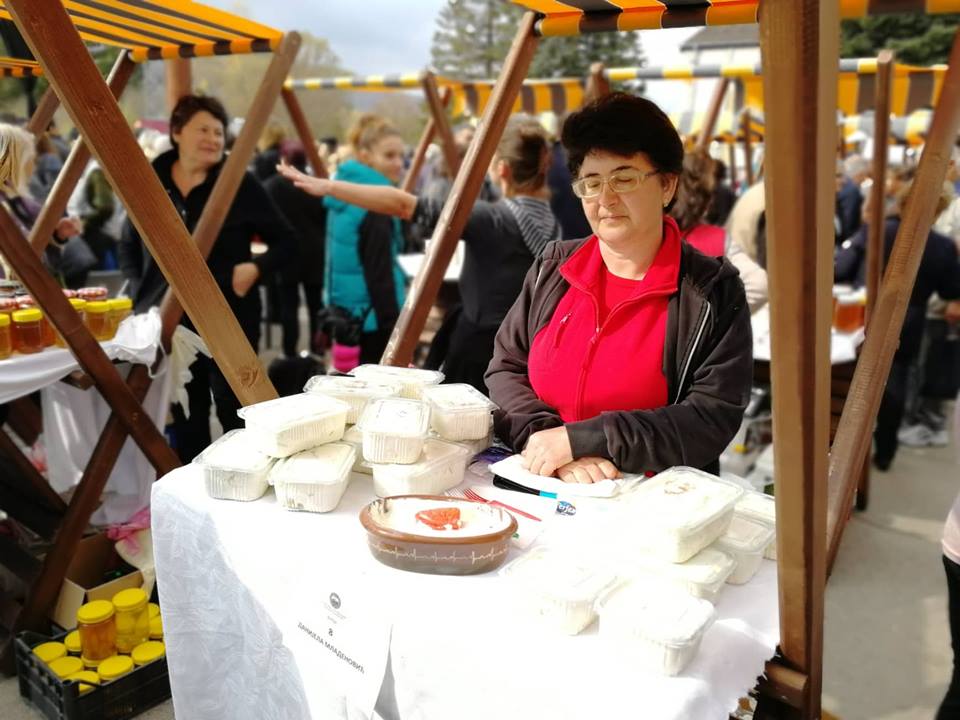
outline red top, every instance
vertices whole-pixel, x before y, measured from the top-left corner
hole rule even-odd
[[[668,401],[663,365],[668,299],[677,289],[680,258],[680,235],[674,219],[665,216],[662,247],[642,280],[628,280],[611,275],[604,264],[596,236],[591,237],[561,267],[560,272],[571,286],[560,301],[550,321],[534,338],[528,358],[528,371],[532,387],[540,399],[556,409],[565,423],[593,418],[605,411],[632,411],[664,407]]]
[[[726,232],[723,228],[715,225],[699,224],[687,232],[683,237],[686,242],[704,254],[713,257],[720,257],[724,256]]]

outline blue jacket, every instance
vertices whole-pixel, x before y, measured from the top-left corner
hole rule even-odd
[[[366,316],[363,329],[366,333],[375,332],[378,328],[376,314],[369,311],[373,304],[365,281],[363,265],[359,254],[360,228],[368,214],[366,210],[329,196],[323,200],[328,210],[325,297],[325,304],[345,307],[357,317]],[[367,165],[351,159],[338,168],[336,179],[356,183],[376,185],[390,185],[388,178]],[[397,261],[403,242],[399,220],[392,219],[391,259],[398,307],[402,307],[405,299],[405,276]]]

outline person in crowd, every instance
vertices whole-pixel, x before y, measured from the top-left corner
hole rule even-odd
[[[931,230],[928,236],[905,316],[898,347],[895,355],[879,410],[874,437],[875,443],[874,466],[881,471],[888,470],[895,457],[898,446],[898,434],[904,413],[910,368],[916,363],[920,350],[926,322],[927,304],[935,291],[945,300],[960,299],[960,266],[957,247],[952,239]],[[841,245],[835,257],[834,278],[836,282],[863,286],[865,282],[867,237],[869,227],[862,225],[855,234]],[[898,184],[896,212],[884,220],[884,266],[888,260],[901,222],[901,215],[913,186],[912,180]],[[952,196],[952,184],[944,183],[937,210],[938,214],[946,208]]]
[[[723,161],[714,159],[714,195],[706,219],[707,224],[724,226],[736,201],[736,194],[727,181],[727,166]]]
[[[35,150],[35,165],[33,174],[29,182],[30,194],[34,199],[42,204],[49,194],[63,166],[63,161],[48,135],[44,134],[36,137]]]
[[[749,188],[738,198],[731,211],[726,224],[726,228],[731,240],[731,244],[740,248],[748,256],[761,267],[765,267],[765,263],[760,260],[765,257],[765,247],[762,252],[759,243],[759,239],[761,220],[765,212],[765,190],[763,182],[758,182]]]
[[[286,138],[286,132],[283,126],[276,122],[270,122],[263,130],[257,144],[257,152],[252,162],[252,169],[254,176],[262,183],[276,173],[276,167],[281,157],[281,146]]]
[[[945,526],[942,539],[943,561],[947,577],[948,599],[948,613],[953,653],[953,669],[950,683],[935,720],[953,720],[960,717],[960,494],[958,494],[949,513]],[[960,395],[956,403],[956,414],[954,426],[955,436],[955,447],[960,447]]]
[[[753,371],[751,326],[744,288],[732,264],[721,258],[706,257],[681,241],[680,229],[669,215],[683,167],[683,143],[669,118],[651,101],[622,93],[613,93],[590,103],[567,118],[561,135],[578,195],[594,234],[585,240],[553,242],[529,271],[520,294],[495,337],[494,355],[485,377],[492,401],[499,405],[494,424],[498,437],[522,455],[527,469],[541,475],[558,475],[562,481],[589,483],[616,476],[618,472],[656,472],[678,464],[718,471],[718,457],[739,428],[750,393]]]
[[[258,181],[248,172],[242,180],[207,260],[207,265],[252,346],[259,347],[261,304],[256,285],[292,261],[295,243],[292,231]],[[222,104],[214,97],[187,95],[178,101],[170,116],[170,138],[174,149],[157,156],[152,166],[188,230],[194,231],[224,164],[224,147],[228,116]],[[210,424],[211,392],[221,425],[225,431],[243,426],[236,414],[239,403],[216,364],[202,355],[191,366],[192,379],[186,386],[189,402],[189,417],[178,404],[172,408],[178,455],[187,463],[211,443]],[[120,267],[129,282],[137,313],[159,305],[168,288],[165,278],[134,227],[128,219],[118,249]],[[254,258],[251,252],[251,241],[256,236],[268,246],[267,252]],[[192,330],[192,324],[185,315],[183,323]]]
[[[860,155],[851,155],[842,164],[838,163],[836,179],[837,183],[836,210],[838,225],[836,236],[838,244],[850,237],[860,228],[862,221],[863,195],[861,191],[861,186],[864,181],[869,178],[870,168],[869,162]]]
[[[698,150],[686,154],[683,161],[683,171],[680,177],[675,203],[669,214],[676,220],[682,239],[704,254],[715,257],[723,256],[725,247],[726,233],[722,227],[708,224],[705,219],[714,195],[715,170],[714,161],[706,151]]]
[[[126,215],[123,205],[117,199],[103,171],[96,160],[91,159],[88,164],[68,202],[68,213],[80,218],[83,224],[83,237],[98,259],[97,270],[116,270],[119,266],[116,245],[122,233]]]
[[[51,142],[53,147],[63,163],[65,163],[70,151],[70,143],[60,133],[55,121],[51,120],[47,128],[46,135]],[[78,136],[77,128],[73,128],[71,132],[71,141]]]
[[[283,354],[294,358],[299,340],[299,326],[300,288],[302,288],[308,311],[310,334],[309,348],[313,352],[322,356],[324,349],[317,345],[322,300],[326,231],[326,209],[322,200],[300,191],[287,179],[275,172],[263,185],[267,192],[296,233],[298,243],[295,261],[279,272]],[[283,141],[280,149],[282,161],[305,174],[307,161],[303,145],[298,141]]]
[[[518,295],[528,270],[549,242],[560,238],[560,227],[550,210],[546,195],[546,171],[550,156],[547,138],[543,128],[532,118],[518,117],[509,122],[494,154],[491,170],[502,199],[494,202],[479,201],[474,205],[461,236],[467,246],[460,281],[462,311],[446,320],[449,342],[443,365],[444,374],[449,382],[466,382],[487,393],[483,375],[493,354],[493,342],[498,328]],[[288,168],[282,168],[281,173],[291,178],[297,186],[313,194],[324,195],[433,227],[438,221],[443,204],[435,200],[420,198],[395,188],[360,185],[308,177]]]
[[[549,137],[551,153],[550,164],[547,171],[547,181],[549,192],[551,209],[561,226],[563,240],[583,238],[591,234],[591,230],[583,211],[582,205],[572,190],[573,179],[568,166],[566,153],[557,135],[557,116],[553,113],[544,113],[545,117],[550,118],[551,125],[546,127]]]

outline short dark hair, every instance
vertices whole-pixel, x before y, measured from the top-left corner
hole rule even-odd
[[[185,95],[178,100],[170,116],[169,129],[169,137],[173,146],[177,148],[177,143],[174,138],[174,132],[180,132],[183,128],[197,113],[205,111],[221,122],[225,135],[229,124],[229,118],[223,104],[217,99],[211,96],[191,95]]]
[[[593,151],[603,151],[623,156],[630,156],[640,153],[645,154],[659,173],[681,175],[683,168],[683,143],[676,129],[665,113],[654,103],[644,98],[620,92],[614,92],[591,102],[581,109],[570,114],[563,125],[561,141],[567,152],[570,172],[576,178],[586,156]]]

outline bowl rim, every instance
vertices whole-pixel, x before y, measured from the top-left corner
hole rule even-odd
[[[471,503],[483,506],[488,504],[467,499],[443,495],[417,494],[388,496],[376,499],[364,506],[359,513],[360,522],[369,534],[385,539],[399,542],[444,545],[472,545],[501,542],[517,533],[518,525],[516,517],[503,508],[494,508],[507,515],[510,521],[505,528],[482,535],[456,536],[446,537],[422,535],[399,531],[383,527],[374,520],[371,509],[376,504],[398,499],[427,499],[458,503]]]

